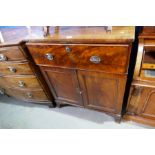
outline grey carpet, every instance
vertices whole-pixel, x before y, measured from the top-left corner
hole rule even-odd
[[[115,123],[113,117],[112,117],[101,112],[96,111],[87,109],[69,106],[67,106],[60,108],[49,108],[48,106],[44,105],[40,105],[32,103],[29,103],[14,99],[14,98],[4,96],[0,96],[0,128],[6,129],[21,128],[21,129],[26,128],[33,129],[33,128],[37,129],[44,128],[50,129],[48,128],[60,128],[64,129],[79,128],[77,129],[83,128],[87,129],[94,128],[92,129],[98,128],[102,128],[115,129],[119,128],[124,129],[141,129],[148,128],[148,127],[129,122]]]

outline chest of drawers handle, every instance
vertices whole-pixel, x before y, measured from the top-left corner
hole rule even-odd
[[[66,46],[65,49],[66,52],[69,53],[71,52],[71,48],[68,46]]]
[[[45,53],[45,58],[51,61],[52,59],[53,61],[54,57],[52,54],[48,53],[46,55]]]
[[[28,93],[25,94],[25,97],[30,99],[31,98],[34,96],[32,94],[28,92]]]
[[[5,89],[1,88],[0,89],[0,94],[5,95]]]
[[[19,87],[24,87],[25,85],[24,81],[19,81],[18,84]]]
[[[101,61],[100,57],[96,56],[91,56],[90,58],[90,62],[97,64],[101,62]]]
[[[10,72],[15,73],[16,72],[16,68],[12,67],[9,66],[8,69]]]
[[[7,59],[7,58],[4,54],[0,54],[0,61],[6,61]]]

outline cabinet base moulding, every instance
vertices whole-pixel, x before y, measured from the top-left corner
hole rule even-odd
[[[127,114],[123,116],[123,120],[126,121],[136,122],[136,123],[145,125],[155,127],[155,120],[142,117],[141,117],[137,115],[129,115]]]

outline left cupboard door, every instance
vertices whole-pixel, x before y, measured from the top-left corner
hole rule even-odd
[[[40,68],[44,76],[55,99],[55,102],[58,104],[69,104],[77,106],[83,106],[82,97],[80,89],[79,84],[77,77],[76,70],[72,69],[57,68],[53,67],[49,67],[41,66]]]

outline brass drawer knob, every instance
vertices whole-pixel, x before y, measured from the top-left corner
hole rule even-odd
[[[66,46],[65,49],[66,52],[69,53],[71,52],[71,48],[68,46]]]
[[[24,87],[25,85],[24,81],[19,81],[18,84],[19,87]]]
[[[101,61],[100,57],[96,56],[91,56],[90,58],[90,62],[97,64],[101,62]]]
[[[5,55],[1,54],[0,55],[0,61],[6,61],[7,59],[7,57]]]
[[[54,56],[52,54],[48,53],[46,55],[45,53],[45,58],[49,60],[53,60],[54,58]]]
[[[4,88],[0,88],[0,94],[5,95],[5,89]]]
[[[8,69],[10,72],[15,73],[16,72],[16,68],[12,67],[9,66]]]
[[[31,98],[34,96],[29,92],[25,94],[25,97],[30,99]]]

